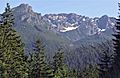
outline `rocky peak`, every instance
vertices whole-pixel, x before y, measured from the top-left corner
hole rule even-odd
[[[17,21],[22,21],[28,23],[40,24],[41,22],[42,17],[40,13],[37,13],[33,11],[31,6],[27,4],[20,4],[20,5],[14,8],[13,7],[13,12],[15,17]]]
[[[109,21],[109,17],[106,15],[102,16],[98,21],[98,25],[100,29],[106,29],[106,25],[107,26]]]
[[[24,13],[33,13],[32,7],[27,4],[22,4],[18,6],[13,9],[13,11]]]

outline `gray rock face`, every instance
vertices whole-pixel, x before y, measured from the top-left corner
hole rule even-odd
[[[16,12],[25,13],[33,13],[32,7],[27,4],[22,4],[18,6],[13,9],[14,10],[18,11]]]
[[[25,22],[29,23],[40,24],[42,23],[42,18],[41,14],[40,14],[33,12],[32,7],[27,4],[22,4],[14,8],[13,9],[13,13],[17,21]]]
[[[91,18],[79,15],[73,13],[67,14],[64,13],[60,14],[47,14],[42,17],[50,24],[50,28],[51,30],[55,30],[60,33],[64,36],[73,41],[79,40],[84,37],[89,36],[90,36],[103,33],[104,31],[114,28],[115,20],[115,18],[107,17],[109,16],[105,15],[99,18],[95,17],[97,18]]]

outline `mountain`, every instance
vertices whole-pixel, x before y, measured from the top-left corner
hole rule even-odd
[[[43,16],[46,21],[50,24],[50,28],[49,29],[56,31],[60,33],[65,37],[67,36],[68,39],[74,41],[80,40],[81,38],[85,38],[87,36],[96,35],[94,34],[99,34],[107,30],[114,28],[115,20],[115,18],[111,17],[107,17],[109,16],[105,15],[99,18],[98,17],[94,18],[91,18],[79,15],[72,13],[68,14],[62,13],[60,14],[47,14]]]
[[[49,24],[50,23],[48,23],[44,20],[43,19],[43,15],[42,17],[40,13],[37,13],[33,12],[32,7],[27,4],[22,4],[12,9],[13,11],[13,13],[15,20],[14,28],[19,32],[21,36],[23,41],[26,45],[25,48],[27,53],[31,52],[33,44],[36,41],[34,40],[41,39],[43,41],[43,45],[44,44],[47,51],[52,52],[47,54],[51,55],[49,54],[54,55],[51,53],[55,53],[52,51],[55,51],[62,46],[68,45],[70,41],[68,40],[66,39],[68,38],[64,38],[58,34],[48,30]]]
[[[97,34],[98,35],[102,33],[108,34],[107,33],[106,31],[113,30],[114,30],[115,20],[115,18],[111,17],[109,17],[106,15],[103,16],[99,18],[100,17],[91,18],[75,14],[76,13],[65,14],[67,13],[55,14],[47,14],[43,16],[39,13],[34,12],[32,9],[32,7],[27,4],[22,4],[18,6],[14,8],[13,7],[13,12],[15,17],[15,21],[18,21],[15,24],[15,26],[20,27],[19,25],[21,24],[28,25],[26,26],[30,25],[29,27],[31,26],[37,30],[35,31],[48,31],[53,32],[53,33],[69,40],[73,42],[85,38],[89,36],[92,36]],[[26,27],[22,25],[21,25],[24,29]]]
[[[65,14],[67,13],[53,14],[46,14],[42,16],[41,13],[37,13],[32,10],[32,7],[27,4],[22,4],[12,9],[15,20],[14,28],[19,32],[24,43],[25,43],[25,47],[26,53],[32,52],[32,47],[35,40],[40,39],[43,41],[43,45],[45,45],[46,50],[46,54],[52,57],[56,51],[60,48],[63,48],[65,52],[66,55],[71,55],[66,59],[70,61],[67,61],[67,62],[71,67],[75,67],[78,63],[77,63],[79,59],[79,62],[82,64],[78,66],[85,66],[83,65],[89,62],[92,63],[97,60],[98,53],[101,52],[100,47],[99,51],[100,52],[96,52],[95,48],[92,47],[97,47],[97,50],[102,41],[103,43],[112,39],[112,35],[110,35],[114,32],[115,28],[114,27],[115,23],[115,19],[114,17],[110,17],[106,15],[99,17],[91,18],[73,13]],[[111,47],[111,42],[109,46],[108,44],[107,47]],[[90,48],[88,47],[93,46]],[[87,49],[84,48],[86,47]],[[70,59],[73,58],[75,59]],[[73,63],[70,62],[72,61]],[[0,17],[1,18],[2,18],[1,16]],[[0,20],[1,21],[2,19]]]

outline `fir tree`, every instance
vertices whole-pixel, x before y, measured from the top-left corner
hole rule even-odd
[[[96,66],[92,66],[91,64],[87,66],[82,74],[82,78],[99,78],[99,73],[98,72],[100,71],[98,71]]]
[[[3,17],[3,21],[0,27],[0,57],[1,55],[0,60],[1,61],[4,72],[1,74],[5,77],[3,78],[27,78],[27,70],[26,66],[27,64],[25,63],[24,56],[24,47],[20,37],[17,33],[12,27],[14,23],[14,21],[13,17],[12,12],[8,3],[7,4],[7,8],[6,6],[5,11],[2,15]]]
[[[114,77],[111,78],[120,78],[120,14],[118,19],[116,19],[116,26],[115,24],[116,28],[116,33],[112,35],[116,38],[112,40],[114,41],[114,48],[115,56],[113,65],[113,69],[110,71],[115,71],[113,72],[114,76]],[[119,11],[120,9],[120,3],[118,4],[119,6]]]
[[[53,58],[54,62],[53,60],[53,66],[55,78],[69,78],[69,71],[68,67],[64,62],[64,54],[65,53],[61,52],[61,50],[58,50],[58,54],[57,52]]]
[[[42,47],[42,43],[38,40],[37,42],[36,40],[34,51],[36,52],[32,54],[29,61],[30,61],[30,70],[31,68],[29,78],[53,78],[53,72],[51,68],[49,67],[51,66],[48,66],[45,60],[44,47],[43,45]]]
[[[97,64],[99,65],[99,70],[98,68],[99,72],[99,78],[110,78],[110,74],[109,71],[111,67],[112,61],[112,55],[109,54],[109,49],[106,50],[108,51],[105,51],[101,54],[99,59],[100,63],[101,64]]]
[[[71,71],[70,69],[68,73],[69,77],[70,78],[82,78],[81,73],[81,72],[76,69],[71,69]]]

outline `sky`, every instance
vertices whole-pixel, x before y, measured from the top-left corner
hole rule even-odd
[[[118,15],[118,4],[119,0],[0,0],[0,13],[4,12],[4,9],[6,5],[6,3],[8,3],[12,6],[10,7],[15,7],[23,3],[28,4],[31,6],[32,6],[33,11],[40,13],[43,15],[46,14],[51,14],[66,13],[74,13],[85,16],[92,17],[99,17],[103,15],[109,15],[107,16],[117,17]]]

